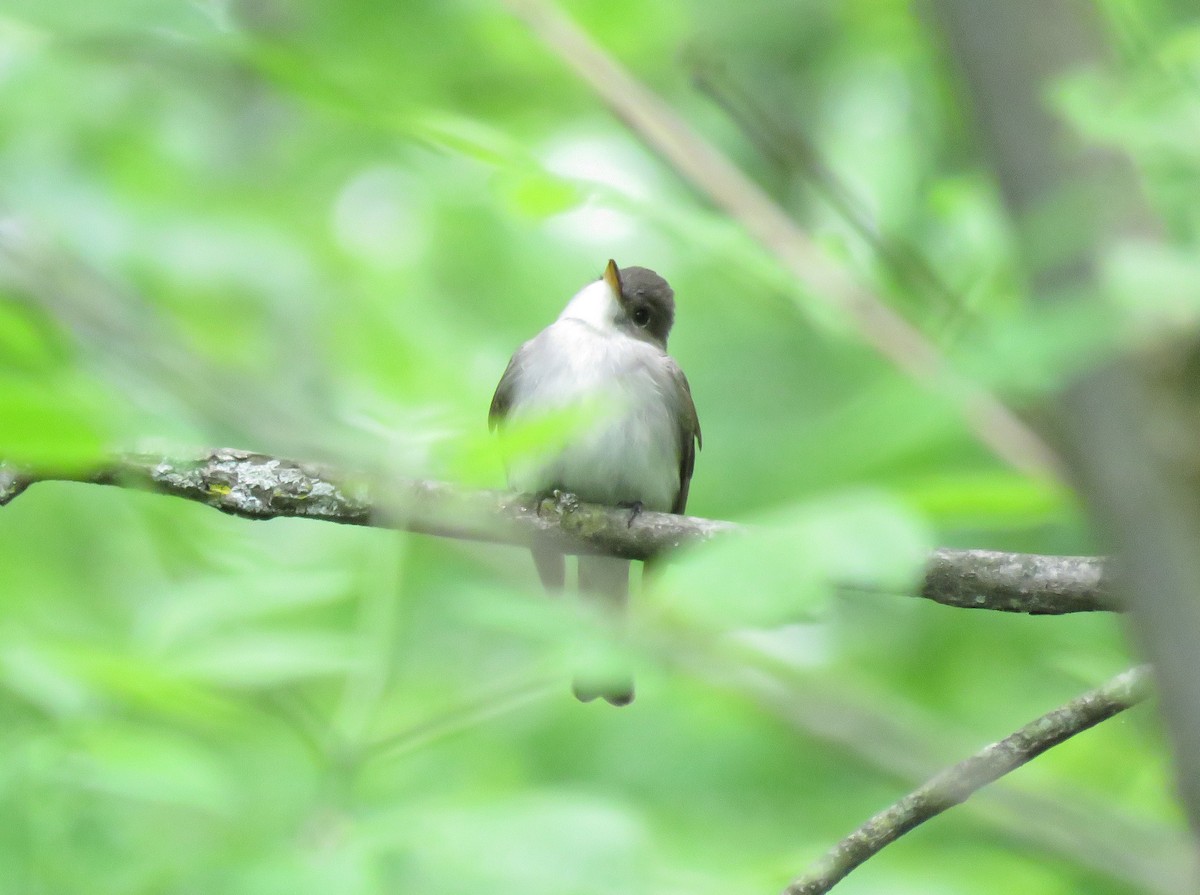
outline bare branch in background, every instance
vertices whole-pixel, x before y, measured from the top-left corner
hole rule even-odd
[[[1150,675],[1147,667],[1138,667],[1122,673],[1104,685],[1079,697],[1023,727],[999,742],[992,744],[956,765],[943,771],[891,806],[873,817],[827,853],[812,871],[788,885],[783,895],[823,895],[852,871],[898,838],[951,807],[961,803],[982,787],[1013,771],[1055,746],[1145,699],[1149,693]]]
[[[948,756],[970,753],[979,736],[947,723],[945,717],[884,693],[866,692],[839,675],[821,675],[819,683],[774,652],[768,657],[753,646],[750,662],[739,652],[732,661],[711,660],[695,648],[675,649],[671,657],[699,680],[739,694],[792,729],[806,741],[818,740],[861,767],[863,773],[882,775],[904,792],[916,781],[933,779],[948,766]],[[1156,822],[1140,813],[1128,810],[1090,790],[1043,777],[1034,771],[979,790],[956,814],[961,823],[981,824],[992,836],[1027,854],[1066,862],[1144,895],[1194,895],[1194,865],[1189,834],[1168,823]]]
[[[861,337],[900,370],[918,382],[952,398],[979,439],[1000,458],[1017,469],[1039,477],[1058,476],[1058,460],[1040,437],[994,395],[956,375],[932,341],[837,264],[759,187],[676,114],[674,110],[631,75],[553,4],[544,0],[505,0],[506,4],[552,52],[559,56],[638,137],[699,191],[740,225],[802,285],[810,300],[828,304],[853,325]]]
[[[751,529],[731,522],[644,511],[631,520],[628,510],[581,503],[569,495],[545,499],[508,492],[465,489],[437,481],[392,481],[376,488],[374,495],[352,478],[321,467],[244,451],[222,449],[194,457],[172,458],[155,455],[129,455],[113,459],[100,468],[72,471],[26,470],[0,464],[0,507],[10,502],[35,482],[59,480],[125,486],[181,497],[244,518],[302,517],[346,524],[400,529],[430,535],[524,546],[537,539],[570,553],[602,553],[638,560],[719,537],[748,533]],[[1035,614],[1056,614],[1116,609],[1108,590],[1102,558],[1060,557],[945,548],[932,552],[915,594],[950,606]]]

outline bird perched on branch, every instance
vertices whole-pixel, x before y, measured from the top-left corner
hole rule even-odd
[[[490,406],[489,427],[494,429],[572,411],[583,413],[583,419],[564,420],[564,439],[533,456],[506,460],[509,487],[529,493],[569,492],[584,501],[630,508],[631,519],[643,509],[681,514],[685,509],[701,432],[688,381],[677,363],[667,353],[667,342],[674,320],[674,294],[666,279],[643,267],[618,268],[610,259],[601,277],[579,290],[554,322],[516,350],[501,378]],[[612,556],[579,556],[579,591],[616,616],[624,616],[629,596],[629,561]],[[632,678],[625,672],[593,669],[577,673],[573,692],[584,702],[600,696],[613,705],[627,705],[634,697]],[[565,583],[565,556],[551,548],[535,545],[532,553],[541,581],[549,592],[563,591]]]

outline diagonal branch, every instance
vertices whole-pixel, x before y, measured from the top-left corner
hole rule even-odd
[[[669,105],[640,82],[548,0],[505,0],[506,5],[553,52],[654,152],[661,156],[677,173],[745,229],[765,249],[801,284],[812,300],[823,302],[850,321],[863,339],[904,373],[954,400],[970,426],[994,454],[1017,469],[1041,477],[1057,477],[1059,464],[1053,453],[1034,431],[991,393],[957,376],[932,342],[923,333],[835,263],[816,244],[761,188],[692,128]]]
[[[788,885],[783,895],[823,895],[860,865],[901,836],[953,806],[960,804],[981,788],[1020,767],[1054,746],[1144,700],[1149,693],[1150,673],[1148,666],[1140,666],[1122,673],[1102,686],[1079,697],[1030,723],[999,742],[990,745],[956,765],[943,771],[924,784],[869,820],[830,850],[809,873]]]
[[[538,541],[571,553],[599,553],[640,560],[687,545],[747,532],[747,527],[731,522],[644,511],[631,520],[628,510],[581,503],[568,494],[549,499],[500,491],[470,490],[437,481],[395,480],[371,490],[363,483],[322,467],[250,452],[220,449],[196,456],[176,458],[142,454],[122,455],[88,470],[30,470],[0,463],[0,506],[7,504],[35,482],[60,480],[131,487],[188,499],[243,518],[303,517],[345,524],[391,528],[438,536],[522,546]],[[932,552],[915,594],[949,606],[1034,614],[1058,614],[1116,609],[1108,588],[1104,560],[1093,557],[1059,557],[965,549],[942,548]]]
[[[714,60],[693,52],[691,68],[692,84],[726,114],[761,155],[782,171],[802,177],[871,249],[893,281],[923,298],[929,309],[938,318],[948,319],[962,310],[962,300],[940,276],[916,246],[903,238],[885,231],[866,206],[823,158],[817,146],[798,125],[777,110],[769,110],[765,104],[737,82],[731,72]]]

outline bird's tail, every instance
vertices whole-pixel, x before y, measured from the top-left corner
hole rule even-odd
[[[628,609],[630,568],[629,561],[611,556],[579,556],[579,590],[582,599],[595,603],[604,614],[610,615],[618,627],[624,624]],[[601,697],[614,706],[628,705],[634,698],[634,687],[632,677],[627,669],[615,666],[608,655],[588,663],[587,667],[577,672],[573,684],[573,692],[578,699],[585,702]]]
[[[562,552],[535,543],[531,550],[535,566],[540,580],[545,590],[552,596],[560,596],[565,589],[565,558]]]

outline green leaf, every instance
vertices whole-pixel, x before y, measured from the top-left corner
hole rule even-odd
[[[378,833],[401,841],[413,856],[399,888],[448,895],[474,891],[519,892],[523,895],[605,895],[616,892],[646,892],[642,869],[652,841],[641,819],[617,801],[584,794],[534,793],[460,807],[425,806],[418,814],[386,818]],[[412,841],[410,830],[423,829],[419,841]]]
[[[64,775],[82,789],[109,795],[121,800],[201,811],[228,820],[235,812],[238,794],[233,781],[210,752],[194,739],[149,725],[116,721],[88,728],[79,738],[73,759],[64,770]]]
[[[1073,506],[1071,493],[1064,486],[1006,471],[981,470],[962,472],[950,471],[930,476],[908,477],[895,483],[896,494],[925,517],[945,525],[964,525],[1005,527],[1043,525],[1062,518],[1064,513]]]
[[[502,192],[515,212],[526,217],[541,219],[571,210],[579,205],[586,197],[585,191],[579,186],[567,180],[542,172],[526,172],[498,177],[498,183]]]
[[[882,493],[846,493],[778,511],[748,522],[751,533],[744,537],[728,537],[695,549],[668,567],[660,588],[671,596],[673,608],[701,622],[721,628],[781,624],[820,615],[829,597],[841,587],[876,589],[885,591],[906,590],[917,580],[932,540],[923,523],[899,502]]]
[[[101,457],[111,437],[110,428],[104,416],[105,405],[98,391],[62,381],[53,382],[16,376],[0,376],[0,456],[10,462],[46,468],[64,467],[68,469],[87,466]]]
[[[172,666],[187,677],[208,684],[244,689],[270,688],[312,679],[342,676],[358,664],[351,641],[345,636],[321,630],[295,631],[257,630],[215,637],[203,644],[196,644],[172,657]]]

